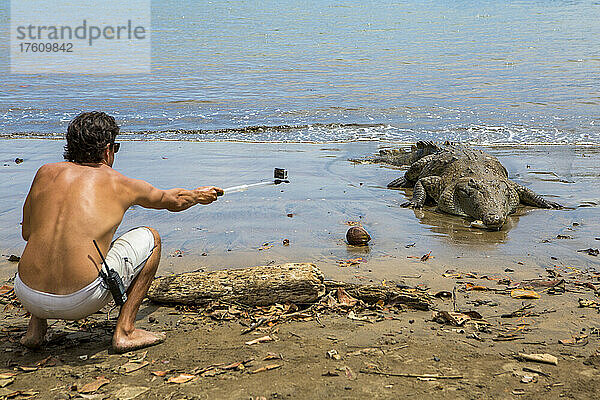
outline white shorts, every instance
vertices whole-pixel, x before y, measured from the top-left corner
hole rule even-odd
[[[98,311],[112,300],[112,296],[100,276],[87,286],[73,293],[65,295],[52,294],[38,291],[30,288],[23,283],[17,273],[15,277],[14,286],[15,293],[26,310],[36,317],[44,319],[53,319],[76,320],[84,318]],[[120,275],[127,289],[141,270],[152,253],[155,246],[154,237],[151,231],[143,226],[131,230],[124,234],[113,242],[105,257],[108,266]]]

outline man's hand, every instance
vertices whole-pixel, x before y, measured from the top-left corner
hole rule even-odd
[[[224,194],[223,189],[218,187],[210,186],[205,186],[194,189],[194,191],[196,198],[196,202],[205,205],[209,204],[217,200],[217,197]]]

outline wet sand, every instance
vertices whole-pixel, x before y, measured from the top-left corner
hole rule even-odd
[[[498,271],[507,266],[532,273],[556,262],[552,257],[559,258],[564,265],[598,267],[599,260],[576,250],[600,246],[600,193],[598,188],[600,147],[572,146],[527,146],[487,148],[505,165],[513,179],[568,207],[564,210],[544,210],[521,207],[500,232],[489,232],[471,228],[468,221],[428,210],[414,211],[398,207],[411,193],[385,189],[386,184],[404,172],[383,166],[351,163],[347,159],[367,156],[390,144],[373,142],[318,144],[153,141],[125,141],[113,167],[126,175],[144,179],[161,188],[212,185],[226,187],[269,179],[275,166],[288,169],[291,183],[227,195],[211,206],[198,206],[181,213],[134,208],[127,212],[118,233],[140,225],[153,226],[162,234],[164,249],[159,274],[164,274],[203,269],[230,268],[288,262],[316,262],[329,278],[378,281],[408,276],[438,274],[455,265],[470,266],[478,271]],[[58,140],[2,140],[0,148],[2,194],[0,201],[0,254],[20,254],[24,245],[20,235],[21,207],[36,170],[43,163],[61,161],[63,141]],[[349,222],[360,222],[370,233],[373,239],[368,249],[346,246],[344,239]],[[16,265],[0,257],[0,279],[14,275]],[[338,261],[358,257],[366,260],[359,267],[339,268]],[[425,265],[417,258],[431,251],[431,257]],[[19,166],[13,162],[16,156],[25,159]],[[289,247],[282,244],[284,239],[289,239]]]

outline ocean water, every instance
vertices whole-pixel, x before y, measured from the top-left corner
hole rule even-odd
[[[600,144],[600,45],[600,0],[481,1],[417,0],[403,1],[206,1],[184,2],[168,0],[152,2],[152,73],[148,75],[8,75],[7,38],[0,35],[0,137],[61,136],[70,120],[84,110],[103,110],[115,116],[131,139],[278,141],[295,142],[339,142],[361,140],[407,142],[423,139],[466,141],[479,144],[526,143]],[[9,22],[8,0],[0,1],[0,25]]]

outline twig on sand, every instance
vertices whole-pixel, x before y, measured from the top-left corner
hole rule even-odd
[[[275,321],[280,317],[272,318],[268,318],[264,317],[262,318],[261,318],[257,321],[251,324],[251,326],[241,332],[242,335],[249,333],[255,330],[262,325],[268,322]]]
[[[452,293],[453,307],[453,311],[456,312],[456,284],[453,288]]]
[[[526,367],[522,367],[523,371],[528,372],[536,373],[540,375],[542,375],[546,377],[550,377],[552,375],[549,373],[547,373],[535,368]]]
[[[317,313],[315,316],[315,320],[320,326],[324,328],[325,326],[321,321],[319,318],[319,316]]]
[[[384,372],[372,370],[363,369],[359,371],[360,373],[369,374],[388,376],[401,377],[412,378],[435,379],[463,379],[463,375],[448,375],[426,374],[412,374],[404,373]]]
[[[465,340],[461,340],[461,342],[462,342],[476,348],[479,348],[479,346],[475,345],[477,344],[471,343]]]

